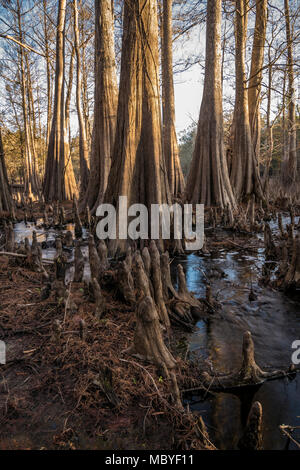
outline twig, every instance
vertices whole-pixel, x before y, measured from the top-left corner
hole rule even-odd
[[[279,427],[283,434],[284,433],[299,449],[300,447],[300,446],[299,442],[296,441],[286,429],[288,429],[292,431],[295,429],[300,428],[298,427],[294,427],[296,428],[286,425],[280,425]]]
[[[45,57],[46,56],[42,53],[38,51],[30,46],[23,43],[22,43],[15,38],[11,36],[6,34],[0,33],[0,37],[14,42],[20,46],[43,57]]]
[[[153,383],[156,390],[158,394],[163,401],[166,401],[162,396],[156,384],[154,379],[147,369],[141,365],[133,361],[130,361],[123,359],[120,358],[120,361],[133,364],[134,365],[144,370],[148,375]]]

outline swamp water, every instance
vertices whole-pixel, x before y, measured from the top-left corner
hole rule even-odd
[[[258,248],[256,253],[247,251],[235,250],[230,251],[220,250],[217,256],[198,256],[194,254],[173,259],[172,273],[178,263],[182,264],[186,273],[188,289],[198,296],[205,296],[205,273],[215,270],[224,272],[225,277],[211,280],[213,296],[222,304],[221,317],[211,318],[209,322],[199,322],[193,333],[188,336],[188,350],[205,358],[210,359],[216,371],[230,371],[238,368],[241,364],[242,337],[245,331],[250,330],[254,341],[256,361],[261,368],[286,369],[291,362],[292,351],[291,346],[294,340],[300,339],[300,302],[272,289],[259,286],[258,281],[264,259],[264,248]],[[257,400],[261,402],[263,409],[263,449],[285,449],[288,441],[280,432],[279,425],[284,424],[300,426],[300,374],[293,380],[285,379],[267,382],[259,387],[242,390],[239,394],[227,393],[219,393],[212,397],[205,398],[194,395],[190,401],[190,408],[202,414],[209,431],[211,441],[220,449],[235,449],[243,431],[251,404]],[[27,236],[31,241],[33,229],[36,230],[39,242],[55,240],[59,231],[39,229],[30,224],[18,223],[15,227],[15,238],[18,243]],[[85,260],[84,277],[89,278],[88,249],[85,245],[82,249]],[[55,247],[43,249],[43,258],[51,260],[55,255]],[[248,299],[251,283],[258,299],[252,302]],[[74,234],[74,226],[70,225],[65,228]],[[72,261],[74,254],[71,250],[67,261]],[[289,449],[297,449],[296,444],[290,443]],[[271,223],[271,227],[274,232],[277,224]],[[69,274],[72,279],[72,267]],[[85,231],[83,237],[88,237]],[[288,223],[287,217],[283,222]]]

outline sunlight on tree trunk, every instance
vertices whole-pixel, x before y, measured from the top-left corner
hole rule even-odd
[[[253,147],[251,136],[248,105],[248,94],[246,86],[245,59],[245,54],[247,30],[247,13],[249,6],[249,0],[237,0],[236,4],[235,25],[235,52],[236,74],[236,92],[233,125],[232,160],[230,177],[234,193],[238,200],[245,200],[254,193],[258,198],[263,199],[262,187],[258,170],[258,166]]]
[[[295,111],[296,103],[295,105],[296,96],[293,63],[293,52],[290,21],[289,4],[289,0],[284,0],[285,10],[286,34],[288,54],[287,61],[287,72],[288,80],[287,101],[288,101],[287,108],[288,109],[287,116],[287,143],[285,154],[285,158],[282,164],[282,181],[284,185],[290,186],[295,182],[297,169],[296,131],[296,116]]]
[[[55,87],[53,117],[48,149],[43,190],[44,196],[46,201],[63,200],[72,199],[77,193],[76,183],[74,175],[72,163],[69,152],[68,136],[66,135],[65,116],[64,94],[65,60],[65,27],[66,5],[66,0],[59,0],[57,29]]]
[[[25,193],[29,198],[39,194],[39,185],[35,165],[35,156],[32,151],[32,136],[30,128],[30,118],[28,115],[28,88],[26,80],[26,72],[25,68],[26,62],[26,58],[24,48],[20,46],[19,52],[21,85],[22,103],[24,131],[25,155]],[[18,27],[19,39],[21,43],[23,42],[22,15],[20,1],[18,0],[17,3],[17,13]]]
[[[249,116],[252,139],[253,147],[257,161],[259,161],[260,152],[261,124],[260,110],[261,98],[262,69],[264,60],[264,48],[266,36],[267,20],[267,0],[256,0],[256,18],[253,43],[251,63],[250,77],[248,85]]]
[[[79,130],[79,150],[80,172],[80,193],[82,197],[87,190],[89,174],[88,149],[88,143],[86,135],[86,130],[82,108],[81,100],[82,92],[81,60],[80,49],[79,37],[78,16],[78,11],[77,0],[73,0],[74,14],[74,25],[75,47],[77,63],[77,67],[76,74],[77,78],[76,87],[76,105],[78,118]]]
[[[100,2],[95,0],[95,90],[94,113],[94,121],[92,141],[90,169],[90,177],[87,191],[81,205],[82,211],[87,206],[91,209],[91,213],[95,212],[97,208],[103,201],[104,196],[111,164],[111,158],[115,134],[118,95],[114,43],[114,28],[112,4],[111,0],[103,0]]]
[[[129,205],[136,203],[145,204],[149,209],[151,204],[170,203],[170,194],[164,159],[162,150],[159,81],[158,25],[157,20],[157,5],[155,0],[126,0],[124,10],[124,25],[119,100],[118,106],[116,136],[112,160],[112,165],[108,183],[105,201],[114,204],[118,211],[118,196],[127,196]],[[125,246],[125,240],[118,240],[116,245],[124,251]]]
[[[224,151],[223,130],[222,93],[221,66],[221,0],[208,0],[207,7],[206,44],[206,58],[204,88],[193,158],[187,182],[187,198],[190,203],[201,203],[208,206],[217,205],[223,208],[227,205],[234,207],[235,202],[229,178],[227,164]]]
[[[173,73],[172,30],[172,8],[173,0],[163,0],[163,7],[162,34],[162,97],[163,123],[163,149],[171,195],[175,197],[184,193],[185,184],[180,162],[177,138],[175,127],[175,105],[174,90]]]

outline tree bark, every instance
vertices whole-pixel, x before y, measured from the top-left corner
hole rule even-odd
[[[291,31],[289,7],[289,0],[284,0],[285,11],[286,33],[288,55],[287,60],[288,89],[287,94],[288,103],[287,124],[287,131],[288,135],[287,142],[287,148],[285,154],[285,159],[282,166],[282,181],[285,186],[290,186],[296,181],[297,165],[296,133],[296,126],[295,103],[296,98],[293,62],[293,40],[291,35]]]
[[[217,205],[224,208],[226,205],[235,206],[235,199],[232,192],[224,149],[223,135],[222,96],[221,63],[221,0],[208,0],[207,5],[206,48],[206,58],[204,88],[193,158],[188,178],[187,187],[187,199],[192,203],[201,203],[207,205]]]
[[[124,8],[124,24],[119,99],[118,107],[116,135],[111,167],[105,200],[115,206],[118,214],[119,196],[127,196],[129,205],[136,203],[145,204],[149,209],[152,204],[170,203],[170,194],[164,159],[162,150],[159,81],[158,71],[159,67],[157,9],[156,0],[126,0]],[[117,240],[116,246],[126,252],[126,240]]]
[[[76,183],[73,171],[72,163],[68,153],[66,153],[68,147],[68,137],[66,136],[65,119],[64,92],[65,50],[65,27],[66,5],[66,0],[59,0],[57,28],[56,51],[55,91],[54,98],[54,104],[52,124],[49,142],[43,188],[44,197],[47,202],[58,200],[60,201],[73,198],[77,193]]]
[[[90,177],[87,191],[81,206],[82,211],[87,205],[91,210],[92,215],[96,210],[101,202],[102,204],[107,185],[107,182],[111,164],[111,158],[114,141],[117,109],[118,91],[116,73],[114,42],[114,29],[112,5],[111,0],[95,0],[95,88],[94,111],[94,121],[92,141],[90,169]]]
[[[48,149],[51,127],[51,112],[52,90],[51,72],[50,57],[49,35],[48,32],[47,9],[47,4],[46,0],[43,0],[43,23],[45,46],[46,73],[47,77],[47,119],[46,142],[47,147]]]
[[[2,139],[2,132],[0,127],[0,211],[7,211],[12,214],[13,210],[13,201],[9,186],[6,168],[5,161],[3,144]]]
[[[78,11],[77,0],[73,0],[74,14],[74,25],[75,47],[77,63],[77,67],[76,98],[76,105],[78,118],[79,130],[79,148],[80,170],[80,193],[82,197],[87,190],[89,175],[88,141],[87,140],[85,123],[83,114],[81,101],[82,89],[81,62],[80,47],[79,38],[78,15]]]
[[[33,169],[32,167],[35,190],[39,195],[41,185],[39,176],[38,157],[37,158],[36,139],[37,130],[36,121],[36,116],[34,106],[34,101],[32,83],[30,65],[29,60],[28,53],[25,49],[24,54],[26,69],[26,76],[27,78],[26,82],[28,105],[28,126],[30,142],[29,144],[31,149],[32,157]]]
[[[39,193],[39,187],[34,165],[31,144],[31,138],[28,111],[27,89],[25,65],[25,53],[23,48],[20,44],[19,53],[19,57],[20,61],[19,65],[20,69],[21,89],[24,132],[25,156],[25,193],[30,197],[32,197],[32,193],[37,194]],[[20,43],[23,43],[22,15],[21,10],[20,0],[17,0],[17,11],[16,9],[18,28],[18,32]]]
[[[238,200],[248,199],[250,195],[255,194],[258,198],[263,199],[262,188],[255,155],[252,142],[249,117],[248,100],[248,95],[246,85],[245,62],[245,55],[247,28],[247,11],[249,7],[249,0],[237,0],[236,5],[235,30],[235,56],[236,78],[236,91],[233,128],[232,155],[232,161],[230,178],[235,195]]]
[[[66,163],[65,167],[72,176],[72,179],[68,178],[66,182],[66,187],[69,192],[72,193],[72,187],[74,183],[76,188],[75,175],[74,177],[71,155],[71,140],[70,117],[70,107],[72,94],[73,84],[73,78],[75,55],[75,45],[73,45],[71,51],[70,63],[69,67],[68,80],[66,81],[67,89],[65,102],[64,115],[64,155]],[[73,195],[73,199],[77,197],[77,190]]]
[[[247,423],[242,436],[238,443],[239,450],[262,450],[262,441],[263,437],[262,422],[262,406],[260,402],[257,401],[252,404],[250,412],[248,416]]]
[[[268,80],[267,103],[267,135],[268,141],[267,160],[265,164],[264,177],[263,183],[264,185],[264,190],[266,197],[267,202],[269,198],[269,175],[270,167],[272,162],[274,142],[273,139],[273,123],[271,123],[271,107],[272,91],[273,69],[271,62],[270,46],[269,48],[268,53],[269,64],[268,69]]]
[[[184,193],[185,183],[181,167],[177,138],[175,127],[175,100],[174,93],[173,70],[172,34],[172,8],[173,0],[163,0],[163,7],[162,36],[162,99],[163,121],[163,149],[171,195],[176,197]]]
[[[267,0],[256,0],[256,18],[253,43],[249,84],[248,94],[249,108],[249,116],[252,139],[253,147],[257,161],[259,161],[260,151],[261,125],[260,111],[261,95],[262,70],[264,58],[264,48],[266,35],[267,19]]]

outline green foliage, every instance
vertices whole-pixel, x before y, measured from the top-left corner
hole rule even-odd
[[[196,125],[197,124],[193,123],[183,131],[180,133],[179,140],[179,154],[183,173],[185,178],[187,177],[192,158],[194,146],[196,135]]]
[[[280,171],[281,164],[283,155],[283,134],[282,119],[279,119],[273,127],[273,146],[272,161],[270,169],[271,175],[278,175]],[[268,138],[267,127],[264,119],[262,119],[261,126],[262,124],[261,133],[261,162],[263,165],[268,156]],[[300,140],[300,118],[296,116],[297,138],[297,150],[298,172],[300,168],[300,148],[299,144]]]
[[[80,181],[80,168],[79,149],[79,137],[77,136],[72,138],[71,137],[70,147],[71,155],[72,159],[73,169],[77,183],[78,182]]]
[[[10,181],[19,182],[21,181],[24,175],[24,132],[20,132],[19,130],[13,131],[13,132],[6,128],[3,128],[3,143],[4,149],[5,159],[8,175]],[[37,160],[38,174],[42,177],[44,168],[45,160],[45,139],[36,137],[35,140],[35,145],[37,156]]]
[[[9,180],[19,183],[23,178],[24,174],[24,132],[16,131],[11,131],[4,127],[3,130],[3,142],[6,164]],[[35,137],[35,146],[37,155],[38,173],[42,179],[43,175],[47,152],[45,139],[42,137]],[[76,179],[79,181],[80,175],[79,150],[79,138],[77,136],[71,139],[71,144],[70,146],[73,166]]]
[[[4,128],[2,138],[3,136],[3,143],[5,158],[6,165],[8,174],[10,180],[18,180],[22,177],[24,164],[23,157],[23,135],[19,131],[11,132]]]

